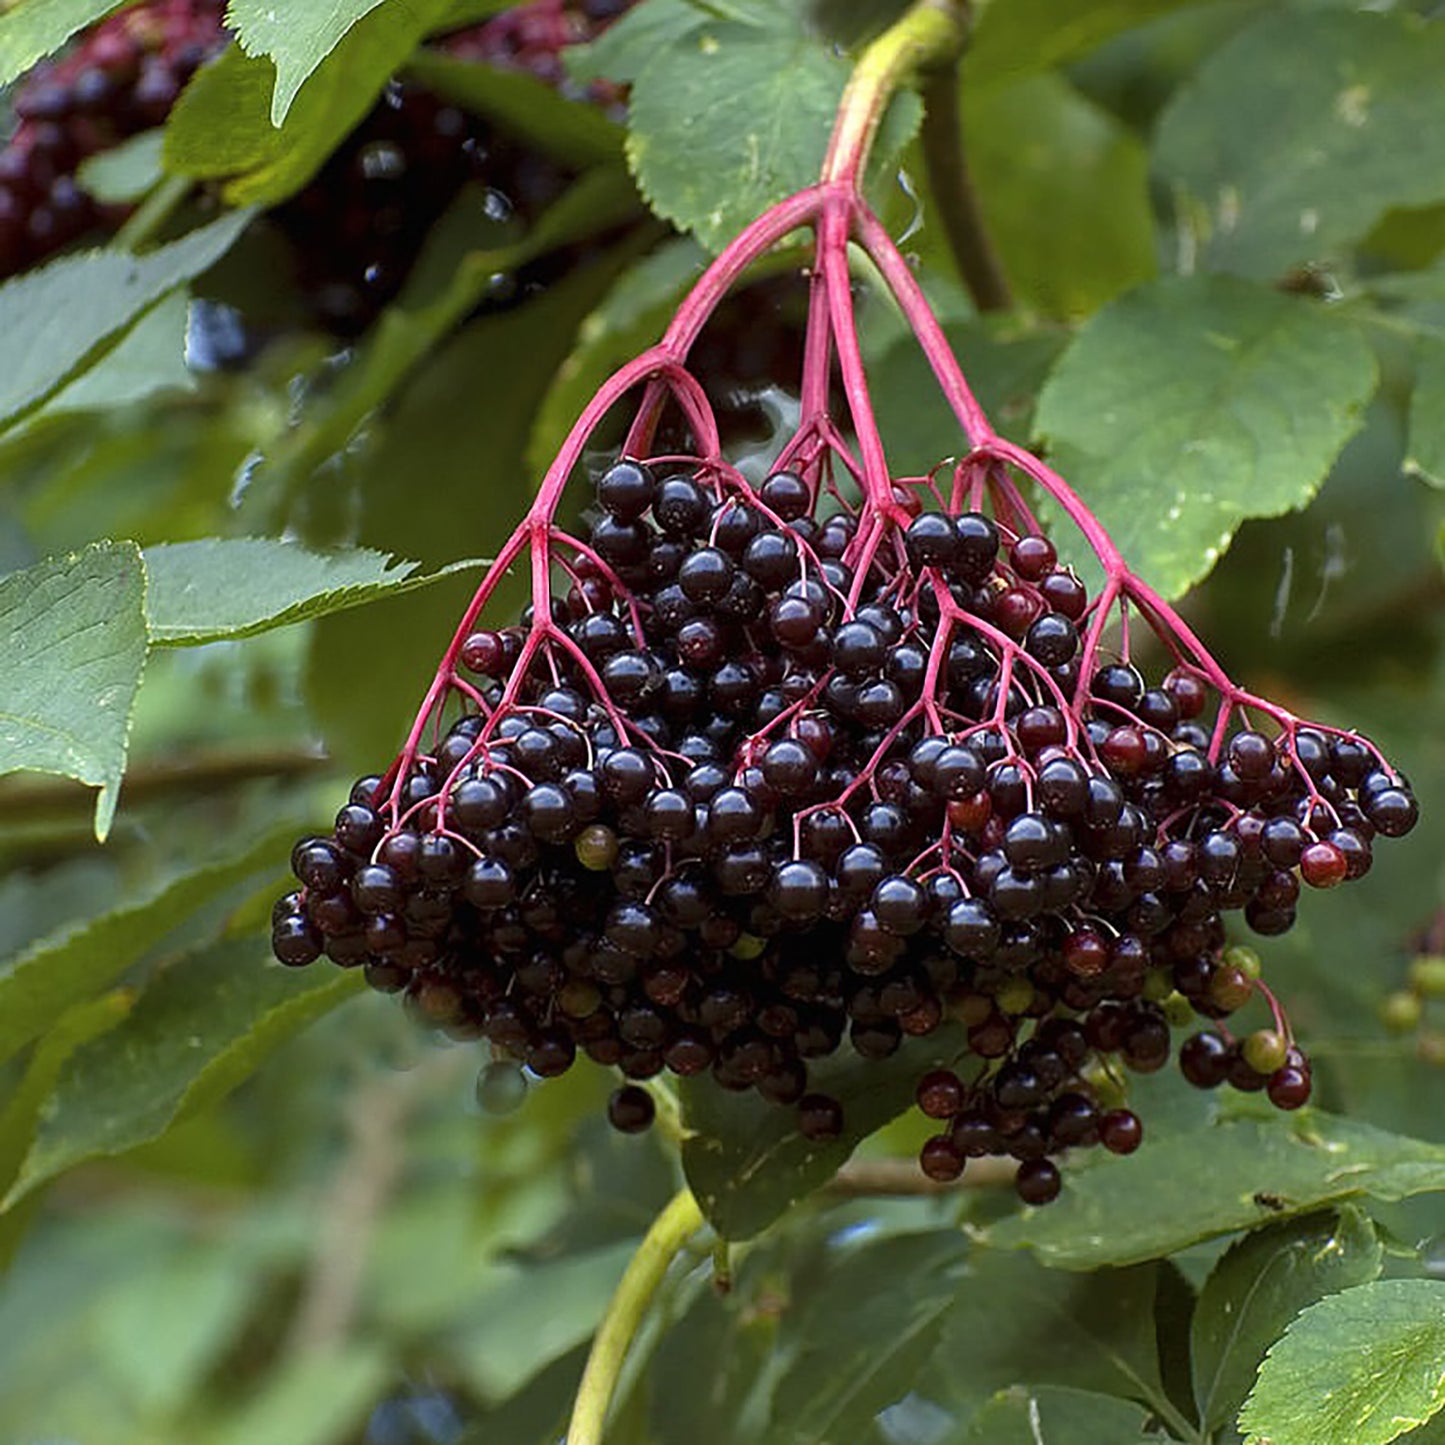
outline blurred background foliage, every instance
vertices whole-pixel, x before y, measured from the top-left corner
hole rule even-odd
[[[264,924],[293,835],[325,826],[351,780],[390,758],[476,576],[467,574],[252,636],[149,650],[134,713],[118,813],[103,846],[82,785],[26,771],[0,781],[0,1009],[13,1013],[0,1073],[0,1441],[97,1445],[534,1444],[558,1438],[589,1339],[632,1249],[679,1179],[666,1141],[615,1137],[601,1117],[609,1080],[590,1064],[544,1086],[490,1073],[478,1045],[448,1043],[342,976],[266,983]],[[1440,1145],[1445,1025],[1425,961],[1445,953],[1445,498],[1445,153],[1429,126],[1445,93],[1445,25],[1428,6],[1219,0],[996,0],[981,12],[957,81],[966,165],[1012,304],[981,314],[954,262],[920,142],[903,121],[877,192],[985,405],[1010,435],[1070,454],[1063,367],[1118,298],[1225,275],[1328,316],[1366,343],[1379,379],[1342,429],[1338,455],[1269,518],[1250,513],[1212,571],[1197,546],[1185,612],[1240,681],[1327,722],[1367,730],[1412,778],[1422,826],[1356,887],[1309,898],[1293,934],[1256,943],[1316,1065],[1317,1102],[1347,1119]],[[223,258],[141,316],[92,394],[20,409],[0,433],[0,575],[115,537],[155,545],[248,535],[374,549],[432,568],[494,552],[523,510],[550,451],[604,372],[652,340],[701,261],[693,196],[653,149],[652,214],[630,182],[616,134],[620,103],[506,104],[514,69],[460,60],[445,82],[524,146],[573,150],[568,183],[529,226],[487,218],[485,197],[467,192],[433,229],[398,298],[345,343],[310,324],[273,228],[258,220]],[[994,1225],[1016,1206],[983,1187],[912,1199],[821,1192],[737,1254],[731,1295],[712,1291],[706,1248],[679,1264],[624,1383],[615,1441],[1112,1442],[1163,1426],[1196,1440],[1233,1440],[1232,1413],[1194,1425],[1201,1393],[1159,1320],[1182,1318],[1223,1247],[1180,1239],[1177,1262],[1066,1276],[1015,1254],[976,1258],[953,1224]],[[737,454],[762,456],[788,414],[803,257],[789,251],[706,351],[733,397]],[[923,469],[958,446],[891,314],[859,276],[880,416],[899,471]],[[659,55],[686,24],[795,27],[822,74],[898,6],[743,4],[648,0]],[[1397,1274],[1445,1279],[1445,1215],[1437,1195],[1381,1189],[1370,1210]],[[1058,1319],[1086,1309],[1090,1291],[1144,1328],[1155,1386],[1119,1385]],[[1231,1109],[1152,1079],[1151,1141]],[[959,1303],[959,1275],[1039,1302],[1007,1329]],[[620,27],[572,72],[647,85]],[[215,210],[213,189],[186,190],[149,239],[176,236]],[[907,1156],[922,1135],[903,1119],[866,1142],[865,1158]],[[1173,394],[1162,375],[1115,424],[1131,437]],[[1172,1195],[1145,1147],[1129,1186],[1167,1211]],[[794,122],[812,154],[826,139],[827,107],[807,102]],[[222,122],[195,96],[189,144],[202,150]],[[1306,406],[1276,419],[1285,443],[1326,423]],[[520,268],[521,290],[502,307],[484,305],[495,275]],[[1049,384],[1059,435],[1035,426],[1035,403]],[[438,12],[434,33],[499,7]],[[1336,84],[1342,54],[1364,96]],[[382,46],[383,74],[411,63]]]

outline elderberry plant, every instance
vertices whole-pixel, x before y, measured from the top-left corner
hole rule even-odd
[[[810,1083],[809,1063],[842,1050],[879,1060],[952,1018],[966,1026],[966,1048],[919,1075],[917,1106],[941,1126],[918,1156],[930,1179],[956,1180],[972,1156],[1011,1157],[1021,1198],[1042,1205],[1060,1193],[1059,1153],[1094,1145],[1127,1155],[1144,1139],[1136,1113],[1100,1105],[1096,1085],[1116,1067],[1152,1073],[1171,1058],[1171,1023],[1203,1022],[1178,1053],[1189,1083],[1265,1092],[1277,1109],[1296,1110],[1310,1098],[1311,1068],[1249,953],[1228,948],[1224,917],[1235,912],[1259,935],[1289,930],[1302,888],[1330,889],[1368,871],[1376,840],[1407,834],[1418,814],[1408,783],[1364,736],[1308,722],[1233,683],[1185,621],[1141,579],[1064,478],[990,426],[912,272],[858,188],[869,133],[845,105],[821,179],[746,226],[684,299],[661,340],[615,372],[588,403],[467,609],[398,755],[380,775],[358,780],[331,836],[302,840],[291,861],[300,888],[276,904],[272,947],[283,964],[361,966],[373,988],[404,993],[431,1022],[554,1077],[582,1054],[623,1074],[608,1116],[625,1133],[647,1127],[655,1105],[638,1083],[671,1070],[795,1110],[802,1135],[824,1141],[844,1132],[843,1105]],[[687,363],[701,328],[749,267],[802,226],[815,234],[798,422],[757,487],[725,458],[707,384]],[[848,246],[865,254],[901,312],[958,422],[961,453],[918,477],[895,474],[878,431],[857,328]],[[565,492],[601,425],[630,401],[622,455],[595,478],[589,524],[571,532],[558,520]],[[481,627],[487,603],[513,566],[527,569],[531,598],[518,626]],[[1269,1002],[1275,1025],[1237,1038],[1225,1021],[1258,994]],[[1043,495],[1073,524],[1066,540],[1044,536],[1034,508]],[[1084,547],[1104,581],[1092,597],[1067,559]],[[1167,659],[1162,677],[1134,665],[1146,636]],[[684,446],[660,452],[653,443],[669,410]],[[845,405],[831,405],[835,366]]]
[[[1440,519],[1445,450],[1438,171],[1419,142],[1445,127],[1445,24],[1418,7],[1069,6],[854,0],[18,0],[0,8],[0,77],[12,83],[0,167],[0,768],[0,850],[0,1396],[16,1439],[270,1445],[781,1445],[810,1441],[1429,1445],[1441,1416],[1445,1161],[1434,1104],[1442,1044]]]

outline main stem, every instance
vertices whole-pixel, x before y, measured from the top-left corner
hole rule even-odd
[[[855,68],[841,101],[821,178],[824,183],[842,183],[856,190],[871,146],[891,97],[912,74],[960,52],[966,35],[962,0],[917,0],[904,16],[867,47]]]
[[[629,1347],[652,1300],[673,1259],[703,1224],[702,1211],[690,1190],[684,1187],[659,1214],[627,1267],[595,1337],[582,1378],[566,1437],[567,1445],[600,1445],[612,1397]]]

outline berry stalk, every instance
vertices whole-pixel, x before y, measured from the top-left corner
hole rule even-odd
[[[627,1267],[593,1341],[566,1435],[567,1445],[602,1445],[604,1428],[616,1384],[631,1343],[654,1296],[672,1262],[704,1223],[702,1213],[690,1190],[683,1188],[658,1215]]]

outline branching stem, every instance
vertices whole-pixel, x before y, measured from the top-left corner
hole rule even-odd
[[[671,1263],[704,1222],[702,1212],[691,1191],[684,1187],[659,1214],[627,1267],[593,1341],[566,1435],[567,1445],[601,1445],[608,1410],[629,1347],[654,1296]]]

